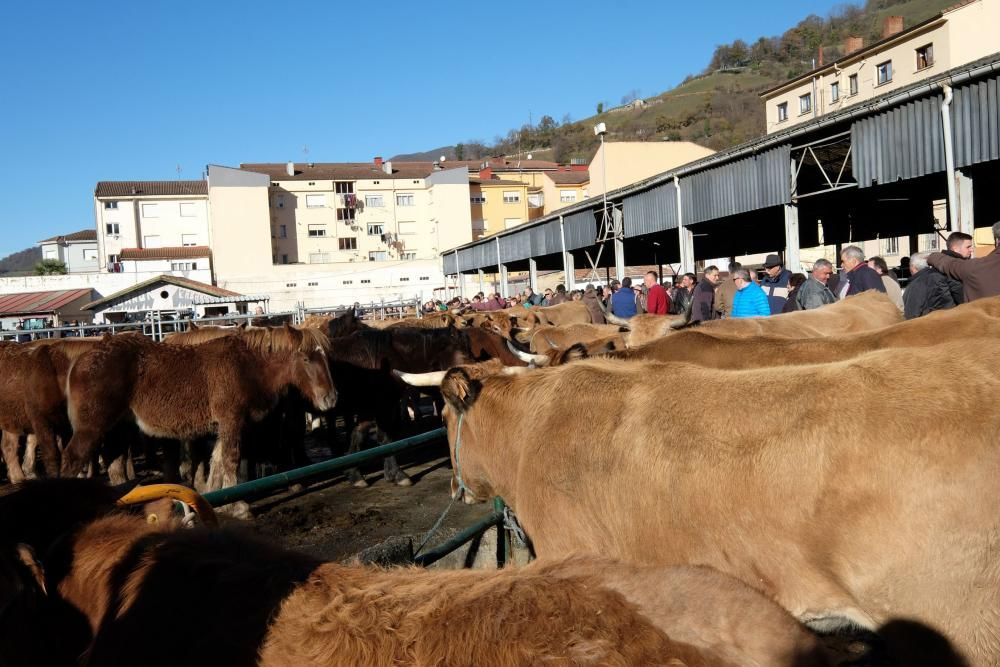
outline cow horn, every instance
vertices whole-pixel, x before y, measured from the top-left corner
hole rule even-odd
[[[606,313],[605,317],[609,323],[631,330],[631,326],[629,320],[620,318],[610,313]]]
[[[448,371],[438,371],[422,373],[407,373],[394,369],[392,372],[404,382],[412,386],[435,387],[440,387],[447,372]]]
[[[526,363],[534,363],[539,366],[547,365],[550,360],[548,356],[523,352],[514,347],[509,340],[506,343],[511,352],[520,360]]]

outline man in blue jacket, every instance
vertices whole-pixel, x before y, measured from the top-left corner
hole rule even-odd
[[[738,318],[762,316],[769,316],[771,312],[767,297],[761,287],[751,280],[749,270],[740,267],[732,276],[737,289],[734,299],[732,314],[732,318]]]
[[[632,288],[632,282],[630,277],[625,277],[622,281],[621,288],[614,292],[611,298],[611,309],[613,314],[619,318],[628,319],[637,314],[635,294]]]
[[[761,281],[760,286],[768,300],[771,314],[778,314],[782,312],[786,302],[789,291],[789,281],[793,273],[784,268],[781,260],[777,254],[768,254],[763,265],[767,274]]]

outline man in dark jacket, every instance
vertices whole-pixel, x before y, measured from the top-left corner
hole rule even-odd
[[[703,279],[695,288],[691,310],[690,322],[695,323],[715,319],[716,313],[714,306],[715,290],[720,278],[719,269],[713,265],[704,269]]]
[[[696,282],[696,276],[691,273],[681,275],[679,283],[674,289],[670,297],[669,314],[685,314],[691,306],[693,296],[693,292]]]
[[[549,300],[549,306],[556,305],[567,302],[569,299],[567,295],[565,284],[560,284],[556,286],[555,292]]]
[[[904,310],[904,315],[907,320],[922,316],[934,311],[954,307],[956,304],[953,299],[947,280],[944,275],[928,265],[928,252],[912,254],[909,266],[912,278],[903,294]]]
[[[636,301],[635,293],[632,289],[632,282],[630,277],[626,277],[622,280],[621,287],[612,295],[611,302],[612,313],[620,318],[629,319],[637,314]]]
[[[942,254],[951,257],[962,260],[966,260],[972,257],[974,250],[974,243],[971,235],[960,232],[954,232],[948,236],[946,243],[946,248]],[[950,291],[955,304],[958,305],[965,302],[964,287],[961,281],[950,277],[946,276]]]
[[[777,314],[781,313],[788,297],[789,287],[788,283],[792,273],[783,267],[780,257],[776,254],[768,254],[763,265],[767,275],[760,281],[760,286],[768,298],[768,302],[771,309],[771,314]]]
[[[880,275],[866,263],[864,253],[858,246],[851,245],[844,248],[841,254],[841,263],[845,270],[839,287],[841,299],[845,296],[852,296],[870,290],[876,290],[885,294],[886,290]],[[845,279],[847,283],[845,287],[844,283]]]
[[[833,273],[833,265],[829,260],[822,258],[815,261],[811,275],[796,292],[795,298],[800,309],[807,310],[818,308],[835,302],[836,298],[828,283]]]
[[[587,309],[592,324],[605,324],[606,320],[604,316],[604,308],[600,298],[593,284],[588,284],[583,294],[582,301]]]
[[[942,253],[933,253],[928,258],[928,263],[946,275],[962,281],[964,286],[964,293],[967,300],[972,301],[979,298],[1000,295],[1000,250],[996,249],[986,257],[963,260],[950,257]],[[995,245],[1000,247],[1000,221],[992,227]]]

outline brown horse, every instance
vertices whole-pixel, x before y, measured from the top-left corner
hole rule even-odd
[[[326,338],[322,332],[284,328],[253,330],[192,346],[157,344],[141,337],[108,337],[73,364],[68,381],[68,409],[74,433],[63,455],[62,475],[75,475],[93,455],[102,438],[122,419],[131,415],[142,432],[155,437],[189,440],[212,434],[218,435],[208,479],[209,490],[235,485],[243,429],[267,415],[289,388],[294,387],[319,410],[328,410],[337,402],[324,349]]]

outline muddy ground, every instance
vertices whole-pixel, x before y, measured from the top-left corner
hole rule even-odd
[[[413,481],[413,486],[403,487],[388,483],[382,478],[381,463],[373,463],[362,468],[370,487],[356,489],[342,476],[310,486],[303,491],[273,496],[252,504],[254,530],[266,538],[273,539],[290,548],[329,560],[346,560],[366,549],[400,538],[411,538],[415,549],[451,501],[450,494],[451,469],[445,441],[439,441],[407,452],[399,458],[400,465]],[[460,530],[489,514],[493,508],[487,504],[471,506],[456,502],[452,505],[439,530],[429,541],[428,548],[438,544]]]

